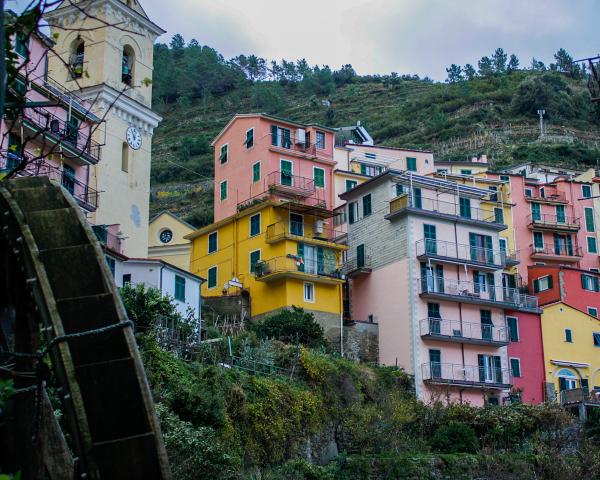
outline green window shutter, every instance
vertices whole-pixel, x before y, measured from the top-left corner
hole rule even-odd
[[[484,383],[485,379],[485,364],[484,355],[480,354],[478,354],[478,358],[479,376],[479,381]]]
[[[325,186],[325,172],[323,169],[319,168],[314,168],[314,182],[316,187],[324,188]]]
[[[471,218],[471,206],[470,199],[468,198],[460,198],[459,200],[459,204],[460,216],[464,218]]]
[[[220,199],[223,200],[227,199],[228,192],[227,191],[227,181],[223,181],[220,185]]]
[[[367,167],[366,165],[361,163],[360,165],[361,169],[361,173],[362,175],[366,175],[367,173]]]
[[[594,232],[595,230],[594,214],[594,210],[591,208],[585,208],[585,214],[586,230],[589,232]]]
[[[543,236],[544,235],[540,232],[534,232],[534,247],[537,249],[542,249],[544,245]]]
[[[565,341],[569,343],[572,343],[572,330],[568,329],[565,329]]]
[[[533,289],[534,293],[539,293],[539,279],[538,281],[537,279],[533,281]]]
[[[175,277],[175,292],[174,296],[176,300],[184,302],[185,300],[185,278],[177,275]]]
[[[251,148],[253,145],[253,135],[254,131],[255,130],[251,129],[246,132],[246,140],[245,142],[246,148]]]
[[[278,144],[278,130],[277,126],[273,125],[271,125],[271,142],[273,146],[277,146]]]
[[[518,329],[518,322],[517,318],[511,317],[510,316],[507,320],[508,327],[509,333],[509,339],[511,342],[515,342],[519,340]]]
[[[228,145],[226,144],[222,146],[221,145],[220,158],[220,163],[223,164],[227,162],[228,158]]]
[[[346,180],[346,191],[348,191],[355,187],[356,187],[357,183],[356,181],[350,180]]]
[[[218,247],[217,246],[217,242],[218,236],[217,232],[214,232],[208,235],[208,253],[211,253],[217,251]]]
[[[536,203],[532,203],[531,205],[532,217],[533,220],[541,220],[541,213],[540,204]]]
[[[559,391],[561,391],[561,392],[567,389],[566,380],[565,378],[561,377],[559,377]]]
[[[511,375],[516,378],[522,377],[521,376],[520,365],[520,361],[517,359],[512,358],[514,359],[510,359],[511,367]]]
[[[396,196],[399,196],[403,194],[403,185],[401,184],[396,184],[395,188],[396,190]]]
[[[588,289],[588,276],[584,274],[581,274],[581,284],[582,288],[587,290]]]
[[[260,232],[260,222],[261,218],[259,213],[250,217],[250,236],[254,236],[259,234]]]
[[[364,244],[359,244],[361,245],[358,245],[356,250],[357,256],[357,268],[360,268],[364,267],[365,263],[365,248]]]
[[[324,251],[323,247],[318,246],[317,249],[317,273],[322,275],[325,271],[324,266]]]
[[[363,209],[363,217],[369,216],[370,215],[372,211],[371,204],[371,194],[367,194],[369,195],[365,195],[362,199]]]
[[[283,147],[288,149],[291,148],[291,133],[289,129],[283,129]]]
[[[407,170],[412,171],[417,171],[417,159],[413,157],[407,157]]]
[[[208,288],[212,288],[216,287],[217,283],[217,267],[210,267],[208,271]]]
[[[348,205],[348,209],[349,223],[352,224],[355,222],[355,204],[356,206],[355,202],[350,202]]]
[[[504,224],[504,213],[502,209],[503,208],[496,208],[494,209],[495,217],[495,223],[502,224]]]
[[[495,356],[493,357],[495,372],[495,383],[503,383],[503,375],[501,361],[501,357],[499,356]]]
[[[304,245],[302,242],[298,242],[297,245],[297,256],[303,260],[304,258]],[[301,262],[298,266],[298,271],[304,272],[304,269],[305,271],[303,262]]]
[[[292,173],[292,162],[284,160],[280,161],[281,175],[281,185],[291,186],[293,184]]]
[[[422,192],[420,188],[414,188],[413,191],[413,195],[414,197],[412,206],[415,208],[420,209],[422,208]]]
[[[548,277],[548,289],[552,289],[553,287],[553,277],[554,276],[550,275]]]
[[[594,254],[598,253],[597,250],[597,241],[595,237],[587,237],[587,241],[588,251],[590,253],[594,253]]]
[[[260,174],[261,176],[260,169],[260,162],[258,162],[253,165],[253,182],[256,182],[260,180]]]
[[[255,269],[256,265],[260,260],[260,254],[261,254],[260,250],[258,250],[250,253],[250,269],[251,273],[255,273]]]

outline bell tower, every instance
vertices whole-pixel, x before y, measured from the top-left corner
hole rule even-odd
[[[151,155],[151,142],[154,129],[162,118],[151,110],[153,61],[153,46],[155,39],[166,32],[151,21],[137,0],[70,0],[62,3],[54,10],[45,15],[55,41],[55,53],[48,59],[48,75],[55,81],[92,103],[92,113],[105,120],[94,133],[94,140],[103,145],[101,159],[90,171],[90,184],[101,192],[96,212],[88,219],[95,225],[108,225],[124,239],[122,253],[131,257],[147,257]]]

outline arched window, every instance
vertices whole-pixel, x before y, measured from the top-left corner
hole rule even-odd
[[[577,388],[577,375],[570,370],[566,369],[562,369],[558,371],[557,375],[559,378],[559,383],[560,391],[569,390]]]
[[[71,74],[72,78],[81,78],[83,74],[83,69],[85,49],[85,42],[79,38],[74,41],[72,46],[70,60],[69,65],[70,63]]]
[[[126,84],[131,86],[133,84],[134,72],[135,58],[133,50],[129,45],[125,45],[123,49],[122,56],[122,82]]]

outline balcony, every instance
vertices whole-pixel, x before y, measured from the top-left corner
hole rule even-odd
[[[509,342],[506,328],[489,324],[470,322],[462,322],[458,320],[454,320],[435,318],[425,318],[420,321],[420,334],[423,339],[427,339],[465,344],[473,344],[499,347],[508,345]]]
[[[267,188],[270,193],[293,198],[305,198],[314,195],[316,189],[315,184],[313,179],[302,177],[281,171],[274,171],[267,175]]]
[[[561,215],[543,214],[534,216],[529,214],[528,218],[528,227],[531,229],[557,231],[566,231],[577,232],[580,228],[580,219]]]
[[[444,219],[449,221],[489,228],[498,231],[506,230],[506,225],[496,222],[496,216],[491,212],[486,211],[473,207],[462,207],[457,203],[443,201],[425,197],[411,196],[405,193],[393,199],[389,203],[389,212],[384,218],[391,220],[409,213],[415,213],[439,219]]]
[[[347,246],[336,243],[339,238],[343,237],[344,231],[334,229],[322,220],[317,220],[311,225],[307,225],[302,222],[288,221],[290,222],[279,222],[267,226],[266,235],[266,243],[272,244],[285,240],[293,240],[311,244],[320,245],[343,250],[347,249]]]
[[[477,247],[445,241],[428,239],[422,239],[416,242],[416,255],[419,260],[424,261],[431,259],[441,263],[457,264],[457,263],[470,265],[480,269],[492,271],[501,269],[506,266],[506,252],[503,251]]]
[[[485,284],[462,280],[450,279],[434,276],[427,276],[427,278],[417,279],[417,284],[420,296],[424,298],[452,301],[506,309],[529,311],[535,313],[539,313],[537,297],[521,293],[518,289],[499,286],[492,286]]]
[[[320,158],[331,161],[333,160],[332,155],[327,150],[318,147],[316,143],[311,143],[308,135],[303,136],[285,135],[275,135],[271,134],[268,138],[270,142],[269,149],[274,152],[281,153],[285,155],[292,155],[304,158]]]
[[[111,232],[111,227],[115,227],[115,225],[93,225],[92,229],[100,243],[105,247],[117,253],[122,254],[123,252],[123,238]]]
[[[560,392],[560,404],[563,406],[567,406],[583,404],[600,407],[600,391],[594,389],[591,393],[588,388],[573,388],[575,389],[564,390]]]
[[[537,247],[530,244],[531,258],[537,260],[553,260],[567,262],[577,262],[581,260],[583,256],[583,251],[581,247],[577,246],[567,246],[563,245],[551,247],[552,246],[547,246]]]
[[[98,203],[99,192],[92,188],[86,183],[79,180],[72,174],[65,170],[55,166],[42,160],[29,161],[26,157],[21,157],[11,152],[0,152],[0,171],[10,171],[22,161],[28,162],[23,170],[18,171],[14,176],[19,177],[46,176],[51,180],[63,186],[73,197],[82,208],[91,213],[97,209]]]
[[[345,262],[342,268],[342,272],[350,278],[356,277],[364,274],[368,274],[372,272],[371,259],[370,255],[365,255],[359,259],[358,257],[350,258]]]
[[[548,204],[553,205],[564,205],[569,203],[566,197],[564,192],[560,192],[555,190],[549,191],[544,190],[543,196],[540,192],[532,191],[531,195],[525,195],[525,200],[531,202]]]
[[[422,364],[422,373],[423,381],[430,384],[441,385],[450,385],[464,388],[487,389],[500,389],[502,390],[511,388],[510,377],[510,371],[507,369],[487,369],[483,367],[467,365],[445,363],[430,362]]]
[[[327,284],[339,284],[344,283],[345,277],[342,273],[340,267],[335,264],[327,262],[320,262],[315,259],[307,259],[293,255],[288,255],[259,261],[255,266],[254,271],[254,275],[258,281],[270,282],[286,278],[293,278]]]
[[[42,133],[42,138],[40,141],[48,140],[60,146],[62,152],[71,160],[80,165],[95,164],[100,160],[101,152],[101,146],[90,137],[88,133],[84,133],[80,128],[81,125],[71,124],[49,112],[49,111],[40,107],[22,110],[22,119],[24,126],[35,133]]]

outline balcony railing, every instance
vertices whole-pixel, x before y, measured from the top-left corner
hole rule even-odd
[[[427,295],[449,300],[465,303],[484,304],[501,308],[510,308],[533,311],[537,311],[538,307],[538,301],[537,297],[521,293],[518,289],[499,286],[492,286],[486,283],[452,279],[446,279],[442,277],[432,275],[417,280],[420,295]]]
[[[300,240],[318,240],[333,243],[345,233],[343,231],[334,229],[329,225],[318,219],[313,225],[307,225],[302,222],[291,221],[289,222],[278,222],[267,227],[266,236],[267,242],[275,242],[281,240],[294,238]]]
[[[498,269],[503,268],[506,264],[506,252],[502,250],[496,250],[451,242],[431,239],[422,239],[416,242],[416,253],[417,257],[426,257],[445,258],[473,264],[486,266]]]
[[[434,339],[452,341],[462,343],[487,344],[491,344],[500,346],[508,343],[507,331],[505,327],[499,327],[492,324],[469,322],[428,317],[420,321],[420,335],[430,337]]]
[[[462,206],[458,203],[450,202],[419,196],[406,194],[403,194],[390,201],[389,208],[389,213],[392,214],[409,208],[433,213],[455,217],[467,221],[483,222],[498,225],[504,225],[497,222],[494,213],[466,205]]]
[[[42,108],[32,108],[23,110],[23,119],[31,125],[31,127],[44,133],[46,137],[53,139],[56,143],[60,143],[66,147],[70,147],[83,156],[87,162],[96,163],[100,160],[101,150],[101,146],[79,128],[80,125],[71,124]]]
[[[72,174],[65,170],[57,167],[42,160],[36,160],[27,164],[24,169],[16,173],[16,177],[46,176],[50,179],[62,185],[74,198],[79,203],[81,207],[88,211],[95,211],[98,205],[99,192],[92,188],[86,183],[79,180]],[[2,152],[0,159],[0,170],[10,170],[20,163],[20,157],[12,153],[8,153]]]
[[[594,389],[591,393],[588,388],[576,388],[574,389],[564,390],[560,392],[560,401],[561,405],[568,405],[586,403],[600,406],[600,391]]]
[[[544,195],[541,194],[541,192],[534,191],[529,195],[524,196],[526,200],[544,203],[569,203],[564,192],[554,191],[544,191]]]
[[[430,362],[422,364],[422,372],[423,380],[431,383],[446,384],[479,388],[494,388],[505,389],[510,387],[510,370],[498,368],[488,368],[476,366],[447,363]]]
[[[267,185],[269,192],[273,193],[286,194],[292,196],[308,197],[314,194],[316,190],[315,183],[313,179],[308,178],[295,175],[282,171],[274,171],[267,175]]]
[[[579,230],[580,226],[580,220],[581,219],[569,216],[548,214],[541,214],[537,215],[528,215],[528,223],[531,228],[548,228],[554,230]]]
[[[316,259],[308,259],[293,255],[276,257],[266,260],[261,260],[254,265],[254,274],[257,279],[266,279],[270,277],[286,276],[287,275],[299,277],[306,275],[314,275],[318,277],[322,277],[325,281],[330,280],[337,281],[345,279],[340,267],[335,262],[325,261],[319,261]]]
[[[583,257],[583,251],[581,247],[577,246],[560,245],[550,246],[541,246],[530,245],[531,257],[559,257],[565,261],[569,260],[578,261],[579,258]]]
[[[117,253],[123,253],[123,239],[109,231],[110,225],[93,225],[92,228],[96,236],[102,245],[103,245]]]
[[[343,273],[351,277],[357,275],[361,273],[367,273],[371,272],[372,268],[371,258],[370,255],[365,255],[362,257],[355,257],[347,259],[342,268]]]

